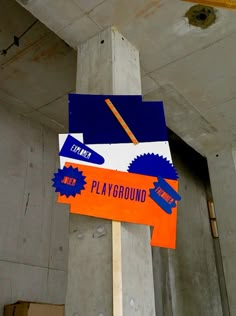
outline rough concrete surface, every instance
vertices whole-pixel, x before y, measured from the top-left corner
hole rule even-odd
[[[106,220],[87,218],[78,215],[70,217],[70,225],[72,229],[70,235],[69,272],[66,311],[69,316],[80,312],[82,316],[105,315],[113,315],[113,307],[112,252],[111,222]],[[141,94],[141,82],[138,50],[114,29],[109,29],[100,33],[80,46],[78,52],[77,92],[83,93],[112,94]],[[149,227],[127,224],[122,224],[121,235],[122,258],[122,277],[123,290],[121,294],[123,302],[123,312],[125,316],[140,315],[146,315],[155,316],[155,311],[152,264]],[[100,238],[92,237],[98,228],[107,231]],[[87,236],[81,239],[76,238],[78,229],[82,234]],[[144,287],[139,287],[142,282]],[[140,273],[143,268],[144,273]]]
[[[215,152],[208,156],[208,163],[211,183],[214,201],[216,215],[219,233],[219,240],[221,248],[223,265],[225,276],[227,293],[228,297],[231,315],[236,315],[236,274],[235,270],[236,250],[235,242],[236,238],[235,217],[236,196],[235,192],[236,184],[236,171],[234,162],[232,148],[228,146],[219,151]]]
[[[207,205],[207,198],[205,188],[207,174],[203,174],[208,171],[200,159],[195,159],[178,144],[172,148],[173,160],[180,176],[180,186],[179,191],[183,199],[179,202],[178,211],[177,242],[177,248],[175,251],[165,249],[153,248],[154,279],[155,283],[156,307],[157,315],[164,316],[223,316],[220,291],[216,265],[216,261],[214,249],[214,241],[211,234]]]
[[[1,207],[0,214],[0,315],[2,315],[2,306],[20,300],[29,300],[42,302],[59,303],[65,303],[65,296],[67,272],[68,237],[67,233],[69,214],[66,206],[57,204],[55,194],[51,185],[52,176],[58,166],[57,149],[58,145],[56,135],[47,129],[9,112],[0,107],[0,131],[2,136],[0,144],[0,171],[0,177],[1,181],[0,194]]]

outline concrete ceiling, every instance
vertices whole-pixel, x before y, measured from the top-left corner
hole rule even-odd
[[[191,4],[177,0],[56,0],[19,0],[20,5],[13,0],[0,0],[0,49],[6,48],[12,41],[14,35],[18,36],[38,18],[41,22],[36,23],[21,40],[20,47],[12,47],[6,56],[0,56],[1,69],[0,76],[0,102],[11,110],[43,123],[58,131],[65,131],[67,127],[67,94],[75,90],[76,58],[75,48],[82,42],[111,25],[115,25],[121,33],[140,50],[143,95],[146,100],[164,100],[167,123],[169,127],[195,149],[204,155],[229,143],[236,142],[236,65],[235,61],[236,51],[236,11],[217,9],[217,22],[206,30],[190,26],[184,16]]]

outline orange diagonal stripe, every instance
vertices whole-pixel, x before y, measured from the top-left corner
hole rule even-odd
[[[110,109],[117,119],[118,121],[121,125],[131,140],[135,145],[138,144],[138,141],[135,136],[130,129],[122,117],[117,110],[113,104],[110,99],[106,99],[105,101],[107,105],[108,105]]]

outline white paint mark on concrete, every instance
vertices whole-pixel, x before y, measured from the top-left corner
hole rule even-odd
[[[78,239],[83,239],[83,237],[84,237],[82,233],[78,233],[77,236]]]
[[[235,147],[232,151],[234,164],[235,168],[235,172],[236,170],[236,149]]]
[[[130,302],[130,306],[133,308],[135,304],[135,303],[134,299],[131,299]]]
[[[199,32],[199,28],[197,28],[193,26],[188,23],[188,19],[184,17],[185,18],[183,18],[173,25],[173,29],[174,33],[180,36],[182,36],[190,32],[197,31]]]

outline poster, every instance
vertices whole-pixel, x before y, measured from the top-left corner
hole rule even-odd
[[[60,170],[54,175],[53,185],[59,194],[57,202],[70,204],[70,213],[79,214],[138,224],[144,224],[154,227],[151,241],[151,245],[169,248],[176,248],[177,203],[180,199],[178,192],[178,175],[173,165],[168,141],[163,106],[162,102],[143,102],[141,96],[103,96],[70,94],[69,99],[69,133],[59,135]]]

